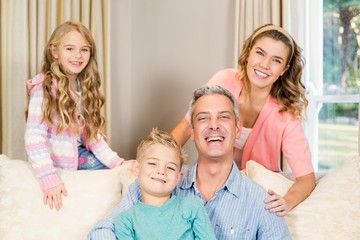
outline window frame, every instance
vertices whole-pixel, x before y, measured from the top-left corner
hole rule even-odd
[[[312,160],[315,171],[318,171],[319,137],[318,131],[319,125],[319,115],[321,108],[324,103],[359,103],[360,101],[360,94],[330,95],[323,95],[323,0],[312,1],[306,0],[304,2],[305,9],[304,18],[305,27],[303,46],[306,63],[304,68],[303,81],[307,87],[307,97],[309,101],[309,105],[306,112],[307,117],[307,121],[304,122],[305,134],[308,139],[312,155]],[[357,136],[360,137],[360,129]],[[360,152],[359,145],[358,147],[358,152]],[[302,19],[298,19],[299,23]],[[359,111],[360,109],[360,104],[359,105]]]

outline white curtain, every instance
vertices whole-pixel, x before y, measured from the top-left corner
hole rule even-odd
[[[43,49],[52,32],[56,26],[68,20],[79,21],[89,28],[93,34],[97,47],[99,69],[102,78],[103,86],[103,91],[107,99],[109,98],[107,91],[109,87],[106,80],[109,78],[108,59],[108,34],[109,4],[107,0],[46,0],[42,1],[32,0],[0,0],[1,21],[0,42],[0,50],[1,54],[0,65],[0,86],[1,94],[0,115],[1,119],[0,132],[0,153],[5,154],[14,159],[26,159],[26,155],[24,147],[25,116],[24,114],[26,107],[26,80],[34,76],[40,70],[43,56]],[[105,108],[105,116],[107,112]]]
[[[248,38],[255,29],[263,25],[268,23],[272,23],[278,26],[282,26],[282,0],[237,0],[237,11],[236,15],[237,20],[236,35],[237,36],[235,49],[237,53],[234,60],[234,66],[237,66],[237,58],[241,52],[244,41]]]

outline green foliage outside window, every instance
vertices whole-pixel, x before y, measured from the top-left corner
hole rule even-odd
[[[343,94],[358,94],[360,85],[360,0],[324,0],[324,35],[323,70],[324,95]]]

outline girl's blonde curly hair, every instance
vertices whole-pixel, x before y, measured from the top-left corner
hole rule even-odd
[[[45,74],[45,79],[43,85],[44,99],[42,108],[43,110],[44,120],[56,126],[58,132],[62,132],[68,129],[77,134],[83,131],[85,137],[83,140],[86,145],[93,139],[98,140],[100,136],[103,136],[101,130],[105,123],[105,119],[101,114],[101,109],[104,104],[105,98],[100,92],[100,88],[101,84],[97,61],[97,56],[95,42],[90,32],[85,26],[80,23],[72,22],[65,22],[57,27],[52,34],[44,49],[44,58],[41,71]],[[72,31],[78,31],[90,46],[90,58],[87,65],[77,77],[80,81],[82,96],[82,106],[81,121],[78,120],[77,115],[78,110],[76,100],[71,96],[70,83],[66,72],[57,59],[53,57],[51,47],[58,47],[63,36]],[[53,77],[57,83],[55,94],[53,92]]]

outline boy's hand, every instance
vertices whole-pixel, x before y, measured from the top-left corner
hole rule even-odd
[[[45,191],[44,190],[43,201],[45,205],[49,205],[50,209],[56,208],[56,210],[58,210],[62,208],[62,195],[67,196],[67,191],[64,184],[60,184],[60,185],[54,187]]]

